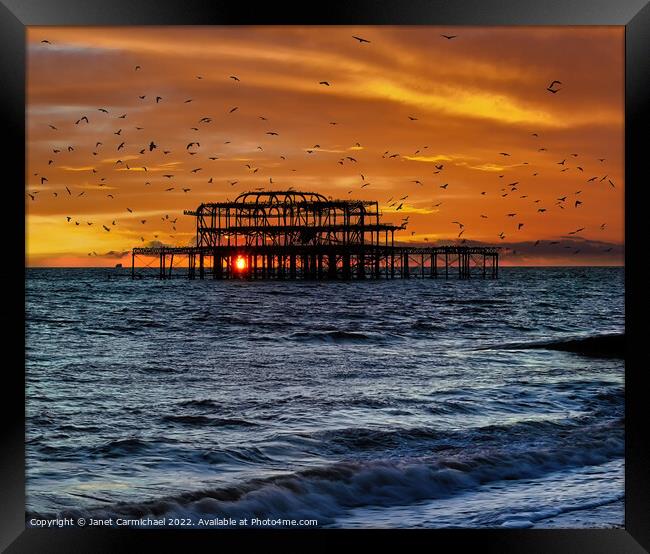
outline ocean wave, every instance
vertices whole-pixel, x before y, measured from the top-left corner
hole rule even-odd
[[[200,426],[215,426],[220,427],[227,426],[250,427],[257,426],[256,423],[241,419],[235,418],[219,418],[200,415],[164,415],[161,419],[166,422]]]
[[[420,320],[412,324],[411,328],[415,330],[436,331],[445,331],[451,329],[446,325],[437,323],[433,323],[428,321]]]
[[[321,450],[333,455],[356,456],[364,453],[381,451],[385,453],[392,452],[402,456],[406,453],[429,453],[451,449],[476,448],[488,448],[501,444],[508,444],[512,450],[519,448],[524,450],[530,447],[531,437],[538,443],[559,444],[569,443],[582,444],[584,436],[588,436],[590,440],[597,441],[622,435],[623,424],[621,418],[615,417],[604,419],[601,414],[597,419],[589,416],[579,417],[563,420],[525,420],[510,424],[487,425],[458,431],[439,427],[407,427],[387,429],[360,427],[348,427],[297,434],[292,436],[319,442]]]
[[[389,337],[376,333],[352,331],[330,330],[328,331],[299,331],[291,333],[288,338],[291,340],[310,342],[334,342],[338,343],[355,342],[379,342],[384,341]]]
[[[317,518],[320,525],[328,525],[349,509],[367,506],[388,507],[452,496],[493,482],[534,478],[557,470],[600,464],[623,454],[623,441],[610,440],[562,450],[552,449],[539,449],[522,452],[500,452],[475,456],[464,460],[454,459],[421,458],[400,461],[344,462],[264,479],[257,479],[229,487],[202,490],[140,503],[121,503],[108,507],[99,507],[89,510],[99,517],[121,516],[126,517],[166,516],[199,518],[217,514],[221,517]],[[76,517],[76,509],[59,515]],[[502,524],[513,523],[513,517],[503,519]]]
[[[199,408],[207,407],[214,408],[219,406],[214,400],[208,399],[190,399],[192,400],[187,400],[180,403],[181,406],[190,407],[201,407]]]
[[[596,500],[584,502],[566,503],[558,506],[546,507],[537,510],[533,510],[500,516],[496,521],[496,525],[507,528],[526,528],[533,527],[535,523],[567,513],[578,511],[587,510],[611,504],[622,501],[625,497],[624,493],[621,493]]]
[[[563,351],[575,353],[587,356],[620,358],[624,357],[625,345],[625,333],[620,334],[602,334],[584,337],[571,337],[563,339],[556,339],[528,342],[520,342],[497,345],[481,348],[484,349],[522,350],[531,349],[543,349]]]
[[[132,455],[136,453],[142,453],[146,451],[150,451],[154,449],[155,445],[147,441],[133,437],[131,438],[112,440],[108,442],[90,449],[90,453],[96,455],[107,458],[118,457],[123,457]]]

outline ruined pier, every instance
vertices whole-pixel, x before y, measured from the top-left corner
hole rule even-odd
[[[290,191],[245,192],[231,202],[204,203],[185,214],[196,218],[196,245],[183,247],[161,246],[132,249],[131,275],[134,279],[140,276],[135,265],[136,256],[159,262],[156,276],[166,279],[185,274],[190,279],[267,279],[336,280],[412,278],[498,278],[500,248],[471,246],[407,246],[395,243],[395,232],[405,227],[382,222],[378,202],[362,200],[331,200],[317,193]]]

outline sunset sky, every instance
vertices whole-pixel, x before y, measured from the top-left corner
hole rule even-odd
[[[188,245],[194,236],[194,219],[181,213],[206,201],[222,201],[252,189],[315,191],[333,198],[378,200],[386,221],[397,223],[409,215],[409,226],[395,236],[400,242],[421,244],[478,243],[508,247],[504,265],[620,265],[623,261],[624,223],[624,27],[347,27],[28,27],[26,218],[28,266],[112,266],[133,247],[157,241],[172,245]],[[393,200],[408,195],[400,212]],[[457,220],[465,226],[460,240]]]

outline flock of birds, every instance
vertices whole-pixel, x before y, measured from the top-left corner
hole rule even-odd
[[[115,155],[123,157],[115,160],[112,170],[138,170],[148,174],[147,166],[140,163],[157,150],[164,156],[172,155],[172,150],[163,146],[163,141],[156,139],[142,139],[144,127],[134,126],[127,130],[128,113],[114,113],[106,107],[97,107],[97,116],[114,121],[112,135],[96,141],[90,153],[91,162],[98,156],[106,156],[108,149],[114,148]],[[187,142],[184,153],[189,160],[199,159],[189,171],[193,176],[211,171],[203,166],[213,163],[222,157],[216,154],[205,155],[200,136],[201,130],[213,122],[213,116],[205,116],[198,119],[190,129],[200,138]],[[543,204],[541,198],[532,198],[518,180],[507,182],[507,173],[498,174],[498,179],[503,180],[499,195],[504,199],[516,198],[529,201],[538,215],[544,215],[551,207]],[[557,197],[553,205],[554,209],[579,209],[584,205],[581,189]],[[556,162],[559,174],[570,170],[585,173],[586,161],[581,163],[579,153],[571,153]],[[66,216],[66,222],[71,225],[91,227],[95,224],[108,234],[119,224],[117,218],[102,222],[90,221],[82,222],[71,216]],[[383,203],[387,212],[408,211],[408,193],[398,197],[391,197]],[[599,172],[585,179],[586,186],[601,183],[617,188],[611,178],[600,171],[606,160],[598,157]],[[175,172],[161,174],[170,186],[163,185],[162,192],[181,191],[188,194],[192,187],[178,185]],[[57,158],[84,146],[68,145],[52,149],[52,155],[47,164],[47,169],[57,168]],[[506,212],[503,216],[515,233],[526,226],[518,210]],[[169,238],[177,239],[177,217],[172,219],[169,213],[160,218],[163,224],[169,226],[166,232]],[[56,198],[86,195],[87,190],[74,191],[67,185],[50,193]],[[339,165],[361,167],[362,162],[354,156],[343,156],[336,161]],[[463,244],[467,241],[465,224],[457,219],[451,222],[458,227],[457,241]],[[75,126],[92,125],[95,118],[85,113],[69,124]],[[166,99],[159,95],[138,95],[138,102],[165,103]],[[98,181],[96,185],[100,188],[108,185],[107,178],[94,167],[90,171]],[[561,81],[553,80],[545,90],[554,95],[563,90]],[[45,168],[33,174],[42,186],[49,182]],[[386,149],[380,159],[394,160],[406,157]],[[447,169],[443,163],[435,163],[433,175],[444,175]],[[308,157],[322,149],[319,143],[302,150]],[[260,167],[248,162],[244,167],[251,176],[259,172]],[[364,173],[359,173],[361,190],[371,185]],[[270,141],[280,136],[280,131],[273,129],[264,132]],[[426,144],[407,156],[412,158],[424,153],[430,147]],[[233,82],[233,86],[241,86],[241,80],[236,74],[225,77]],[[102,194],[107,201],[115,201],[117,192],[106,192]],[[42,191],[32,190],[26,195],[35,202]],[[359,45],[371,44],[371,40],[352,35]],[[436,186],[439,191],[448,191],[451,182],[445,182]],[[578,235],[587,229],[583,227],[567,231],[568,235]],[[409,182],[424,188],[425,176]],[[407,228],[410,216],[405,216],[400,223],[402,230]],[[231,106],[225,113],[230,116],[239,110],[239,106]],[[321,80],[314,85],[332,87],[331,81]],[[528,161],[520,161],[510,165],[519,167],[530,165]],[[457,39],[459,35],[440,35],[447,41]],[[235,179],[227,181],[227,186],[234,187],[241,181]],[[513,156],[504,151],[495,154],[505,159]],[[142,65],[136,65],[132,70],[138,74],[143,71]],[[417,122],[420,118],[408,114],[408,122]],[[49,122],[49,129],[54,133],[59,131],[58,127]],[[150,219],[140,218],[138,223],[144,227]],[[497,236],[501,241],[507,237],[504,229]],[[444,200],[439,200],[430,207],[438,209]],[[547,148],[539,145],[536,152],[546,152]],[[573,249],[576,255],[581,251],[570,245],[563,248]],[[205,183],[214,184],[214,178],[209,176]],[[133,208],[127,207],[126,211],[135,217]],[[42,45],[51,46],[53,42],[42,40]],[[559,245],[561,241],[546,241],[551,245]],[[480,213],[481,219],[489,219],[488,214]],[[531,136],[539,140],[539,133],[533,132]],[[151,186],[152,182],[145,178],[144,185]],[[604,230],[608,223],[601,223],[599,229]],[[361,150],[363,146],[357,141],[355,148]],[[287,155],[281,155],[280,160],[287,162]],[[329,125],[336,126],[339,122],[330,120]],[[492,194],[483,189],[480,196]],[[153,239],[158,240],[161,235],[153,233]],[[259,115],[259,120],[268,121],[267,117]],[[532,172],[530,177],[538,177],[539,172]],[[264,152],[264,146],[258,145],[257,150]],[[182,102],[188,104],[194,101],[189,98]],[[274,185],[273,178],[269,176],[269,185]],[[146,242],[144,232],[139,240]],[[196,79],[201,80],[204,76],[196,75]],[[355,190],[349,190],[347,195],[352,195]],[[534,247],[543,241],[537,240]],[[253,190],[264,190],[264,186]],[[95,251],[87,255],[98,255]],[[602,250],[612,251],[611,247]],[[137,160],[137,167],[132,160]]]

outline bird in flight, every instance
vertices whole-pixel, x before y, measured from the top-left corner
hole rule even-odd
[[[453,40],[451,39],[457,38],[457,35],[445,35],[443,34],[440,36],[448,40]]]
[[[232,113],[238,109],[238,107],[234,107],[228,112],[231,113]]]
[[[352,38],[356,39],[360,44],[363,43],[369,43],[372,42],[368,40],[361,37],[356,36],[352,36]]]
[[[237,76],[231,75],[229,78],[235,81],[239,82],[240,80]]]
[[[408,116],[409,120],[413,121],[417,121],[418,119],[412,116]]]
[[[559,81],[557,80],[553,80],[547,88],[546,90],[554,94],[558,92],[561,89],[555,89],[552,87],[556,84],[563,84]]]
[[[319,84],[327,86],[330,86],[330,83],[327,81],[320,81]]]

